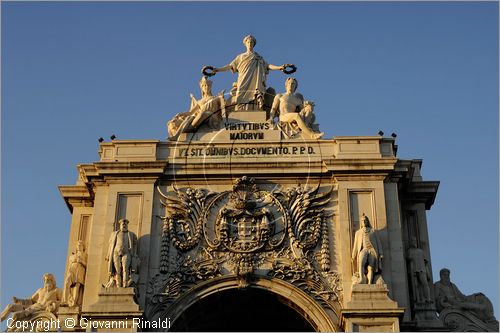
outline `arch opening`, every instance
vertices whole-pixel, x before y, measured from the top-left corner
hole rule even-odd
[[[187,308],[172,324],[170,331],[177,331],[181,332],[190,331],[289,331],[311,332],[316,331],[306,318],[307,314],[301,314],[299,309],[292,308],[292,304],[285,298],[277,294],[259,288],[248,288],[243,290],[239,289],[231,289],[218,291],[200,299]]]

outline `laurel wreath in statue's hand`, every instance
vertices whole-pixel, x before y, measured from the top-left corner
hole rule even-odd
[[[210,66],[204,66],[202,69],[202,74],[206,76],[210,77],[216,74],[215,70],[214,72],[214,67]],[[208,72],[209,71],[211,72]]]
[[[291,64],[286,64],[283,69],[283,73],[289,75],[295,72],[296,72],[297,68],[295,65]],[[288,68],[290,69],[287,69]]]

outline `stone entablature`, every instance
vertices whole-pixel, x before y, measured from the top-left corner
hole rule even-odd
[[[188,157],[191,162],[197,162],[197,159],[223,159],[229,157],[233,160],[257,158],[262,159],[282,159],[287,161],[291,158],[295,160],[324,159],[379,159],[385,157],[394,157],[393,146],[395,140],[372,136],[374,137],[335,137],[329,140],[313,141],[304,140],[290,141],[272,140],[263,142],[253,141],[249,143],[244,141],[217,142],[218,151],[210,150],[214,146],[213,142],[206,143],[197,141],[181,142],[149,141],[119,140],[101,144],[100,153],[100,162],[109,162],[158,161],[167,160],[171,162],[178,158]],[[250,145],[252,150],[246,150]],[[228,150],[233,148],[233,154]]]

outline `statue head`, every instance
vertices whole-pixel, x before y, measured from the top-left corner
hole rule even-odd
[[[441,281],[448,283],[450,282],[450,270],[446,268],[444,268],[440,270],[440,277]]]
[[[50,290],[56,288],[56,281],[54,275],[50,273],[46,273],[43,275],[44,285],[44,286],[48,288]]]
[[[285,87],[288,93],[289,92],[294,93],[296,90],[298,86],[298,83],[296,79],[292,77],[289,77],[285,82]]]
[[[371,227],[370,221],[369,220],[367,216],[363,213],[360,220],[360,225],[362,229],[370,229]]]
[[[79,240],[77,243],[77,252],[84,252],[85,249],[84,242],[83,240]]]
[[[128,226],[129,222],[127,219],[120,219],[118,223],[119,223],[119,227],[120,231],[125,232],[129,231],[128,230]]]
[[[246,47],[248,42],[249,42],[252,48],[255,47],[256,43],[257,42],[255,37],[251,35],[244,36],[243,43]]]
[[[199,83],[200,89],[202,93],[202,94],[206,94],[211,95],[212,81],[210,80],[205,76],[203,76]]]

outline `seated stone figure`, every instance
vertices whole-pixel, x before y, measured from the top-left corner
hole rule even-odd
[[[319,139],[325,134],[318,131],[317,125],[314,124],[315,117],[313,113],[313,108],[314,104],[311,102],[304,102],[303,96],[295,92],[298,85],[296,78],[288,78],[285,83],[286,92],[275,96],[271,110],[271,121],[273,121],[275,117],[279,115],[279,126],[287,137],[291,137],[300,132],[305,139]]]
[[[6,307],[1,314],[0,321],[4,321],[11,313],[13,321],[22,320],[29,320],[35,315],[44,312],[48,312],[55,314],[61,301],[62,291],[56,287],[56,282],[53,274],[47,273],[44,276],[44,286],[36,291],[29,299],[19,299],[13,296],[13,303],[6,306]]]
[[[193,132],[197,129],[208,119],[208,124],[210,128],[217,129],[222,119],[220,110],[222,110],[224,101],[223,97],[224,91],[222,91],[218,96],[213,96],[211,91],[212,81],[208,80],[205,76],[199,82],[202,98],[197,101],[192,94],[191,97],[191,106],[190,111],[176,114],[173,119],[168,122],[167,126],[170,140],[176,140],[181,133]]]
[[[498,322],[494,316],[492,303],[483,293],[476,293],[467,296],[462,293],[455,284],[450,281],[450,270],[444,267],[440,272],[440,280],[434,284],[435,300],[437,310],[440,314],[445,308],[455,308],[459,310],[470,312],[486,323],[498,326]]]

